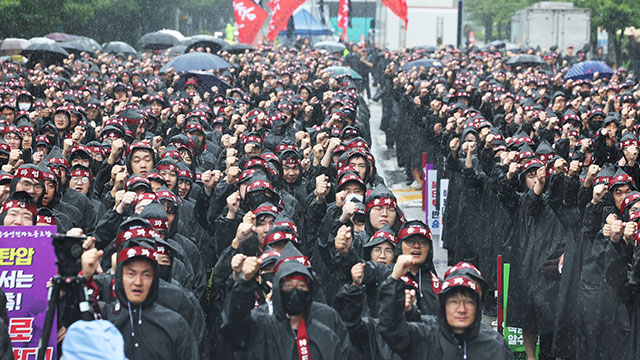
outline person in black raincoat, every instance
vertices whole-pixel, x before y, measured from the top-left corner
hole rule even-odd
[[[115,279],[115,287],[120,313],[114,323],[122,334],[125,342],[125,353],[128,358],[135,359],[198,359],[195,338],[185,320],[176,313],[155,303],[159,289],[159,277],[155,249],[148,247],[139,246],[122,249],[118,254],[118,258]]]
[[[516,179],[518,163],[511,163],[506,177],[507,181],[500,189],[501,200],[508,210],[518,214],[516,225],[517,246],[513,251],[512,280],[510,281],[508,314],[506,318],[507,324],[523,328],[523,334],[527,356],[533,357],[537,335],[540,334],[541,342],[540,349],[542,358],[551,358],[555,314],[554,309],[557,296],[560,277],[558,272],[559,260],[564,251],[565,242],[569,234],[564,224],[560,221],[562,208],[562,183],[553,176],[547,181],[546,169],[543,162],[535,157],[524,162]],[[520,188],[526,189],[521,193],[515,192]]]
[[[513,355],[501,335],[486,325],[481,324],[480,285],[471,278],[454,272],[442,283],[439,297],[440,313],[434,317],[423,317],[419,322],[408,322],[403,314],[406,304],[404,282],[400,279],[412,265],[413,260],[411,256],[399,256],[391,276],[382,284],[380,296],[380,333],[390,347],[404,358],[421,359],[513,359]]]
[[[615,303],[609,301],[612,289],[604,282],[606,265],[604,259],[609,243],[602,233],[601,224],[624,220],[623,214],[625,199],[635,187],[631,177],[619,169],[615,173],[611,172],[607,178],[606,183],[597,181],[597,185],[594,186],[592,201],[586,206],[583,227],[583,241],[587,246],[584,250],[582,261],[582,266],[578,291],[577,314],[579,320],[575,340],[575,356],[588,359],[605,357],[609,355],[606,337],[611,328],[603,327],[603,321],[597,317],[589,316],[589,314],[597,314],[604,310],[612,310],[606,305]],[[604,168],[598,176],[606,175]]]
[[[234,341],[235,346],[243,348],[254,358],[303,359],[348,359],[352,349],[347,331],[338,332],[335,327],[340,326],[345,329],[336,311],[324,305],[313,301],[313,292],[316,291],[312,275],[302,262],[309,263],[298,251],[297,255],[289,256],[283,253],[276,265],[272,291],[273,307],[273,315],[259,311],[253,311],[256,291],[259,287],[254,278],[262,262],[253,256],[243,260],[242,275],[233,286],[223,314],[224,323],[223,327]],[[326,325],[334,322],[334,326]]]

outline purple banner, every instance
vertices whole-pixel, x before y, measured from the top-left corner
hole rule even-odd
[[[57,231],[55,226],[0,226],[0,285],[7,298],[7,308],[9,320],[9,333],[13,348],[15,360],[27,360],[36,359],[38,344],[41,337],[48,303],[48,289],[45,285],[49,279],[56,275],[57,269],[55,262],[56,257],[54,251],[51,237]],[[56,329],[54,320],[54,327],[51,333],[46,356],[46,360],[55,359]]]

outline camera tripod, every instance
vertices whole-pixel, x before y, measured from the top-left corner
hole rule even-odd
[[[52,286],[49,290],[48,301],[48,305],[41,338],[38,345],[37,360],[44,360],[53,324],[54,314],[60,312],[59,310],[70,304],[77,305],[80,320],[94,320],[94,315],[88,300],[88,296],[85,284],[85,278],[82,276],[66,276],[56,275],[52,280]]]

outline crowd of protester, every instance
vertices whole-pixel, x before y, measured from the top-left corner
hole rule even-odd
[[[373,45],[352,45],[345,54],[314,50],[301,41],[293,48],[265,46],[241,53],[217,53],[232,66],[211,72],[225,82],[207,89],[201,77],[160,70],[170,59],[163,51],[146,52],[137,57],[103,53],[72,55],[57,64],[0,62],[0,200],[2,225],[57,225],[58,232],[85,237],[82,270],[95,318],[111,321],[123,336],[124,353],[128,359],[508,359],[514,357],[500,334],[482,321],[483,314],[495,316],[498,254],[511,264],[506,326],[522,328],[527,357],[534,360],[538,338],[541,359],[632,359],[640,356],[640,305],[636,291],[638,282],[637,223],[640,218],[637,106],[640,96],[636,79],[620,66],[613,74],[593,74],[586,80],[564,80],[565,73],[580,58],[554,50],[521,48],[518,52],[541,55],[546,64],[505,64],[516,53],[493,48],[464,50],[446,46],[430,54],[419,48],[386,51]],[[450,180],[442,237],[451,269],[439,275],[433,264],[434,242],[427,224],[407,217],[380,175],[371,151],[370,102],[382,104],[381,129],[415,189],[423,186],[421,155],[425,151],[442,176]],[[58,339],[63,342],[79,314],[71,305],[58,318]],[[351,67],[370,80],[375,95],[365,101],[370,86],[347,75],[322,71],[336,65]],[[425,56],[440,60],[441,67],[402,67]],[[72,358],[82,324],[76,325],[66,358]],[[12,349],[3,335],[3,356]],[[114,359],[125,355],[109,347]]]

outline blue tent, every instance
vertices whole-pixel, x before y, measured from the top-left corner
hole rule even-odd
[[[293,21],[295,30],[293,32],[293,36],[309,36],[332,35],[333,33],[331,29],[328,26],[324,25],[314,17],[311,13],[304,9],[303,9],[293,15]],[[286,31],[281,31],[279,35],[282,36],[286,36]]]

